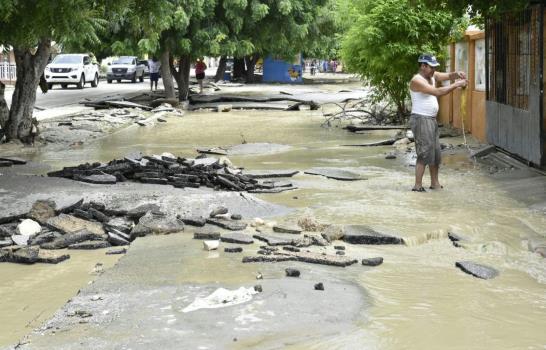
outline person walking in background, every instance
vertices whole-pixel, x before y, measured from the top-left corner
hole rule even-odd
[[[203,81],[205,77],[205,71],[207,68],[206,64],[204,62],[203,58],[198,58],[196,63],[195,66],[195,75],[199,85],[199,94],[203,94]]]
[[[418,57],[419,71],[412,79],[410,83],[410,91],[412,106],[410,121],[410,125],[414,136],[417,159],[415,171],[415,184],[411,191],[422,192],[426,192],[422,185],[422,180],[427,164],[429,167],[431,182],[430,189],[442,189],[438,176],[441,159],[441,149],[439,139],[439,133],[436,118],[439,108],[437,97],[445,95],[459,87],[464,87],[467,85],[466,74],[463,72],[454,72],[448,73],[436,72],[436,68],[440,65],[432,54],[423,54]],[[457,80],[448,86],[436,87],[436,82],[441,82],[447,80]]]
[[[155,91],[157,91],[157,87],[159,78],[159,73],[161,65],[162,64],[158,61],[157,57],[154,56],[151,60],[148,60],[148,63],[150,75],[150,91],[153,91],[153,87],[155,82]]]

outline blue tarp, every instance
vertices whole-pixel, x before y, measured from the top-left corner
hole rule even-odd
[[[270,57],[265,58],[263,65],[263,81],[266,82],[293,83],[303,83],[302,74],[302,68],[301,64],[291,64],[283,60],[275,59],[269,56]]]

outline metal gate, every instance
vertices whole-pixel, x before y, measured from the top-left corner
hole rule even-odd
[[[489,19],[486,24],[486,37],[487,93],[486,97],[487,121],[487,137],[490,142],[510,152],[514,153],[535,164],[544,164],[544,144],[542,100],[543,41],[544,35],[543,21],[544,9],[542,4],[536,4],[517,14],[503,14],[500,19]]]

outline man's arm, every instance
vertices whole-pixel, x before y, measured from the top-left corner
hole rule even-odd
[[[435,72],[434,75],[435,80],[440,82],[448,80],[465,79],[466,79],[466,75],[464,72],[460,71],[458,72]]]
[[[453,90],[459,87],[463,87],[467,85],[467,81],[463,79],[457,81],[447,86],[437,87],[431,85],[422,79],[412,79],[410,84],[410,88],[412,91],[419,92],[435,96],[442,96],[447,94]]]

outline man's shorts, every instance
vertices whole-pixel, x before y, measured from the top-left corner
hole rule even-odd
[[[203,80],[205,77],[205,73],[203,72],[199,73],[196,74],[196,79],[199,80]]]
[[[158,82],[159,78],[159,73],[150,73],[150,80],[153,82]]]
[[[416,114],[412,114],[410,118],[410,126],[414,136],[417,156],[417,161],[425,164],[426,165],[437,165],[441,164],[441,150],[439,138],[439,132],[437,122],[435,117],[425,116]]]

